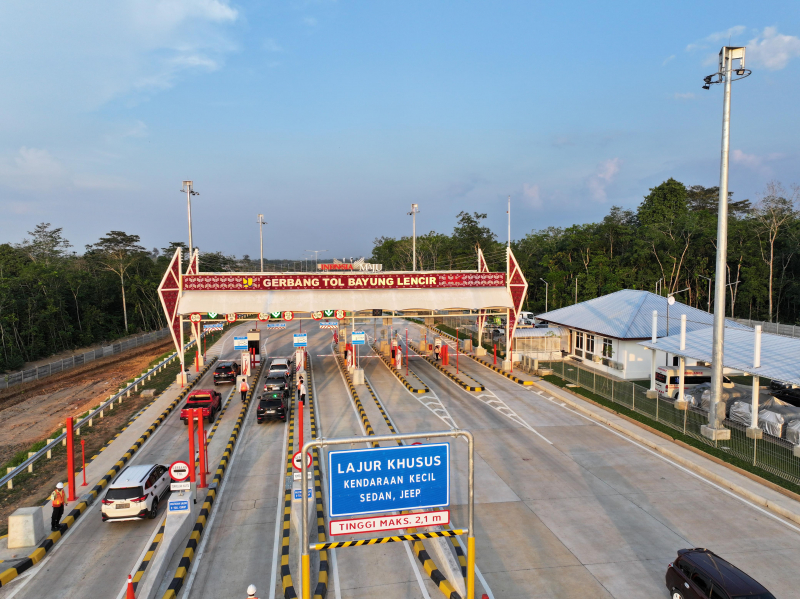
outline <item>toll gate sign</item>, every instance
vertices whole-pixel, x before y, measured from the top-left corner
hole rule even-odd
[[[329,453],[328,465],[330,486],[329,493],[329,517],[337,517],[449,506],[449,443],[419,445],[335,451]]]

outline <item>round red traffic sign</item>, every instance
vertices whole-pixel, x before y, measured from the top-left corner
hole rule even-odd
[[[169,469],[169,473],[173,481],[180,482],[185,480],[189,478],[190,474],[190,467],[188,463],[184,461],[176,461],[171,464]]]
[[[300,456],[301,452],[299,451],[294,454],[292,459],[293,465],[296,470],[301,471],[302,469],[302,465],[300,460]],[[307,452],[306,457],[307,457],[306,461],[307,469],[310,469],[312,464],[312,457],[310,452]]]
[[[294,316],[294,315],[292,311],[286,311],[284,312],[283,313],[283,320],[288,321],[289,321],[293,320]]]
[[[323,315],[322,311],[315,311],[311,313],[312,318],[317,321],[321,320],[323,316]]]
[[[231,322],[235,322],[237,319],[237,314],[235,313],[229,313],[225,315],[225,317],[226,321]]]

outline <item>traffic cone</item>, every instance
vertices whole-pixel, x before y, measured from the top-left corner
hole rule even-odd
[[[126,599],[136,599],[135,597],[133,584],[131,575],[128,575],[128,581],[126,595]]]

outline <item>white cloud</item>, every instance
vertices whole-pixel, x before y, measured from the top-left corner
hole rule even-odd
[[[759,156],[755,154],[748,154],[738,149],[734,149],[731,155],[733,163],[755,171],[765,176],[770,176],[774,173],[768,163],[785,158],[784,154],[778,153],[771,153],[763,156]]]
[[[22,147],[16,154],[3,160],[0,158],[0,184],[17,189],[40,191],[52,189],[69,183],[67,169],[45,149]]]
[[[674,59],[675,59],[675,55],[671,55],[665,59],[662,63],[662,66],[665,66]]]
[[[677,100],[691,100],[695,98],[697,96],[692,92],[687,92],[683,93],[677,92],[673,94],[673,98]]]
[[[523,186],[523,196],[528,204],[535,208],[542,208],[543,202],[539,186],[535,184],[531,185],[525,183]]]
[[[747,42],[746,63],[760,65],[770,71],[779,70],[785,68],[789,61],[800,56],[800,37],[778,34],[776,27],[766,27],[760,35]]]
[[[709,43],[724,41],[726,42],[734,37],[742,34],[746,29],[746,27],[742,25],[736,25],[724,31],[716,32],[711,34],[699,41],[691,43],[686,46],[685,51],[690,52],[694,51],[694,50],[706,48]]]
[[[588,178],[587,183],[592,198],[598,201],[605,201],[607,198],[606,188],[613,182],[620,169],[621,161],[618,157],[602,162],[598,167],[597,172]]]
[[[264,40],[263,45],[264,50],[273,53],[281,53],[285,50],[272,38],[267,38],[269,39]]]
[[[317,19],[313,17],[304,17],[303,19],[303,23],[308,26],[311,27],[315,27],[318,23]]]
[[[127,129],[128,130],[123,133],[123,137],[129,137],[140,138],[148,136],[148,128],[146,124],[141,120],[137,120],[134,124]]]

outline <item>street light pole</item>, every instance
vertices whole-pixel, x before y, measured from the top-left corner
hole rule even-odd
[[[706,279],[708,282],[708,305],[707,312],[709,313],[712,311],[710,310],[711,304],[711,286],[712,278],[703,276],[704,275],[697,275],[698,277]]]
[[[707,426],[702,426],[701,433],[714,441],[730,439],[730,430],[723,427],[723,421],[725,417],[725,404],[721,402],[722,396],[725,306],[728,221],[728,186],[729,164],[731,88],[734,60],[739,60],[740,64],[734,73],[741,78],[748,76],[751,72],[745,69],[745,47],[723,47],[719,54],[719,71],[705,78],[703,88],[708,90],[711,83],[724,83],[720,176],[718,214],[713,331],[712,336],[712,356],[711,399]]]
[[[318,254],[321,253],[328,251],[329,250],[304,250],[307,252],[314,252],[315,254],[315,269],[318,270]]]
[[[549,283],[545,280],[542,278],[539,279],[546,284],[546,293],[545,312],[549,311],[548,310],[548,297]]]
[[[181,192],[186,193],[187,197],[188,224],[189,242],[189,259],[191,260],[193,250],[192,231],[191,208],[191,195],[200,195],[199,192],[193,191],[193,181],[184,180]]]
[[[577,304],[578,282],[578,278],[580,275],[579,273],[575,278],[575,304]]]
[[[262,273],[264,272],[263,251],[263,224],[269,224],[263,221],[263,214],[258,214],[258,220],[260,236],[260,269]]]
[[[407,214],[412,216],[412,255],[413,265],[412,270],[415,271],[417,270],[416,265],[416,225],[415,223],[416,219],[416,215],[419,211],[418,204],[412,202],[411,207],[411,211]]]

